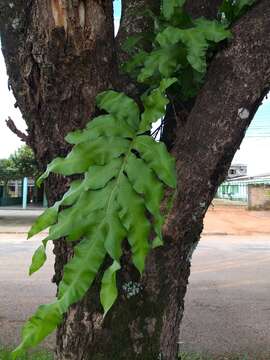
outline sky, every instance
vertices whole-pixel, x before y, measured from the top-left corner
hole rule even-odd
[[[241,145],[234,158],[233,163],[242,163],[248,165],[248,175],[256,175],[266,173],[270,173],[270,162],[268,156],[270,152],[270,95],[269,98],[264,100],[263,104],[259,108],[251,124],[246,133],[246,135]]]
[[[270,95],[258,110],[252,123],[248,130],[239,150],[237,152],[232,163],[242,163],[248,165],[248,174],[253,175],[265,173],[270,173],[270,162],[267,155],[270,151]],[[8,82],[4,60],[0,50],[0,158],[6,158],[23,144],[5,125],[5,120],[10,116],[14,121],[19,129],[25,131],[26,127],[19,110],[14,108],[15,100],[11,91],[8,90]],[[120,0],[114,0],[115,12],[115,25],[117,31],[119,24],[121,11]]]

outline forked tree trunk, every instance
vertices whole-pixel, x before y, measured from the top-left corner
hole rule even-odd
[[[156,250],[149,256],[145,273],[141,279],[130,264],[128,253],[123,260],[123,269],[118,279],[120,298],[103,321],[99,298],[99,284],[97,280],[83,301],[71,308],[57,333],[56,360],[146,360],[150,359],[175,360],[177,356],[177,347],[179,328],[183,313],[186,288],[190,271],[190,259],[199,240],[203,225],[203,218],[219,184],[224,178],[234,154],[240,144],[245,132],[270,84],[270,41],[269,37],[270,19],[269,0],[261,0],[234,28],[234,38],[225,50],[217,55],[209,70],[206,83],[186,121],[182,122],[178,119],[175,142],[173,152],[177,159],[178,191],[173,209],[164,228],[165,246]],[[82,128],[95,111],[95,95],[102,90],[119,85],[116,68],[116,47],[113,35],[112,1],[106,0],[68,1],[38,0],[28,1],[22,0],[6,1],[0,0],[0,26],[3,48],[12,89],[29,128],[28,142],[33,148],[41,167],[57,155],[64,155],[69,150],[63,139],[67,132],[75,128]],[[62,177],[52,176],[48,182],[50,204],[60,197],[67,183]],[[55,247],[56,261],[56,283],[60,279],[63,266],[70,251],[62,241]],[[209,5],[209,0],[200,0],[203,6],[197,6],[198,0],[190,0],[189,4],[196,14]],[[126,0],[126,4],[139,3],[142,7],[143,0]],[[126,21],[127,27],[132,27],[130,22]]]

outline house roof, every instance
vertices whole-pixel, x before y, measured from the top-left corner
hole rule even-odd
[[[252,176],[243,176],[235,177],[231,179],[228,179],[226,182],[262,182],[266,181],[267,183],[270,182],[270,173],[263,173],[265,174],[261,174]]]

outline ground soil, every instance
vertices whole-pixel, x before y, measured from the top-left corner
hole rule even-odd
[[[249,211],[244,204],[238,203],[232,206],[231,202],[225,201],[215,201],[208,211],[204,223],[204,235],[247,235],[270,234],[270,211]]]

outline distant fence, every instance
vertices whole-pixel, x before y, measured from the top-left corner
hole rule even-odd
[[[261,179],[263,180],[257,180],[235,181],[227,181],[222,184],[218,189],[216,196],[216,198],[232,200],[236,201],[240,201],[248,203],[249,192],[248,189],[249,185],[269,185],[270,183],[270,179],[264,180],[266,179]]]
[[[248,202],[248,185],[247,183],[237,182],[238,183],[224,182],[218,189],[216,196],[218,198],[231,200],[238,201]]]

